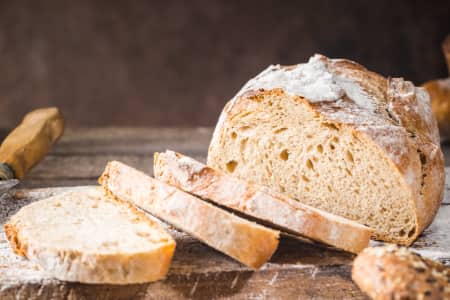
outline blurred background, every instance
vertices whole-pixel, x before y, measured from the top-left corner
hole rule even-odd
[[[327,1],[319,0],[297,1],[223,1],[218,0],[200,1],[60,1],[0,1],[0,127],[7,128],[17,124],[25,113],[37,107],[55,105],[61,108],[70,127],[100,126],[213,126],[223,106],[249,78],[271,63],[292,64],[306,61],[313,53],[352,59],[383,75],[402,76],[418,84],[430,79],[448,76],[440,45],[443,39],[450,31],[450,1],[395,1],[389,0],[367,1]]]

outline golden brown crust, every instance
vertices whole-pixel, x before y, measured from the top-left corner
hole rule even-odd
[[[352,272],[352,277],[359,287],[373,299],[450,299],[450,269],[440,263],[424,258],[419,255],[404,248],[400,248],[395,246],[383,246],[385,247],[366,248],[354,261]]]
[[[26,257],[27,247],[26,243],[24,240],[20,239],[18,235],[19,235],[18,230],[15,224],[11,223],[6,223],[2,226],[4,227],[5,234],[9,242],[14,253],[20,256]]]
[[[118,198],[132,203],[148,211],[154,215],[204,242],[210,246],[234,258],[247,266],[257,269],[270,259],[278,246],[279,232],[238,217],[174,187],[151,177],[122,163],[114,161],[108,163],[99,180],[104,189]]]

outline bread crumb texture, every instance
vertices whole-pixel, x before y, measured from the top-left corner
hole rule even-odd
[[[424,90],[401,78],[385,78],[351,61],[342,59],[330,59],[321,55],[315,55],[305,64],[290,66],[271,66],[246,84],[224,108],[217,124],[208,152],[208,165],[236,177],[269,187],[304,203],[364,224],[374,229],[374,238],[409,246],[430,223],[436,214],[442,198],[444,182],[444,166],[436,122],[431,112],[428,94]]]
[[[175,247],[175,242],[170,235],[166,233],[162,227],[140,211],[128,204],[106,196],[101,188],[95,187],[81,191],[72,192],[35,202],[19,210],[4,226],[7,237],[15,253],[26,257],[37,264],[50,275],[61,280],[89,283],[100,283],[123,284],[146,282],[164,278],[168,270]]]

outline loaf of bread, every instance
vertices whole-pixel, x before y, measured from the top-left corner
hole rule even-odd
[[[423,86],[428,92],[430,96],[432,110],[437,120],[440,132],[441,138],[448,140],[450,137],[450,77],[444,78],[431,80],[423,84]],[[442,48],[447,64],[449,77],[450,75],[450,35],[448,35],[442,44]]]
[[[368,246],[372,230],[367,227],[353,221],[327,213],[303,204],[277,192],[272,191],[264,187],[258,186],[236,178],[213,169],[193,159],[170,150],[163,153],[155,153],[154,166],[154,174],[156,178],[175,186],[185,191],[223,206],[227,207],[263,221],[280,230],[317,241],[348,251],[357,253]]]
[[[321,55],[314,55],[307,63],[287,67],[281,66],[271,66],[246,84],[242,89],[223,109],[210,144],[207,165],[235,176],[281,192],[301,202],[326,211],[367,225],[374,229],[374,238],[406,245],[411,244],[433,219],[442,199],[444,183],[444,166],[436,120],[432,115],[427,92],[400,78],[385,78],[368,70],[354,62],[342,59],[330,59]]]
[[[448,78],[438,79],[427,82],[423,85],[426,89],[430,96],[432,108],[434,114],[438,122],[440,132],[442,139],[448,139],[450,136],[450,77]]]
[[[389,245],[390,246],[367,248],[354,260],[352,272],[352,277],[359,287],[373,299],[381,300],[400,299],[422,299],[439,300],[450,299],[450,268],[429,259],[423,258],[420,255],[410,251],[406,248]]]
[[[131,203],[146,210],[155,216],[171,224],[177,228],[189,234],[215,249],[222,252],[248,266],[257,269],[267,262],[278,247],[279,232],[246,220],[227,212],[200,199],[163,182],[146,175],[139,171],[122,163],[114,161],[109,163],[99,181],[107,191],[114,196]]]
[[[94,187],[67,193],[33,203],[20,209],[4,226],[6,236],[16,254],[26,257],[37,264],[47,273],[60,280],[101,284],[130,284],[154,281],[165,277],[170,265],[175,247],[175,242],[160,225],[128,203],[118,201],[106,196],[100,187]]]

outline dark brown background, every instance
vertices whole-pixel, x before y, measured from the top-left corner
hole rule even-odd
[[[311,54],[318,52],[334,57],[347,57],[385,75],[403,76],[419,84],[426,80],[447,75],[440,47],[441,42],[450,29],[450,1],[321,1],[317,0],[299,1],[199,1],[4,1],[0,0],[0,127],[9,127],[16,123],[26,111],[39,106],[56,105],[62,108],[71,126],[129,125],[134,126],[177,126],[214,125],[222,106],[239,88],[249,78],[271,63],[291,64],[305,61]]]

